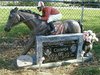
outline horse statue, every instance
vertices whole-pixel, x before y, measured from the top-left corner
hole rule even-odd
[[[36,13],[24,12],[20,10],[17,9],[19,8],[15,8],[11,10],[9,16],[9,17],[4,29],[6,32],[9,32],[12,28],[13,27],[17,25],[22,22],[26,24],[24,25],[28,25],[27,26],[32,32],[31,36],[30,34],[30,39],[26,46],[25,51],[23,53],[24,55],[27,54],[27,53],[33,45],[34,43],[35,45],[35,42],[36,36],[41,35],[51,35],[50,32],[50,28],[45,21],[43,21],[37,18],[41,15],[39,15]],[[66,20],[60,23],[58,22],[59,23],[54,22],[55,27],[57,30],[58,31],[54,34],[62,34],[77,33],[81,33],[81,27],[78,21],[72,20]],[[57,25],[58,23],[59,25],[60,26]]]

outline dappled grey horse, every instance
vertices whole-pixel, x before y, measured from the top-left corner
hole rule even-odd
[[[30,39],[27,45],[26,44],[25,52],[24,50],[23,54],[27,54],[27,53],[33,45],[34,43],[35,45],[35,39],[37,35],[50,35],[50,28],[45,21],[40,20],[39,21],[38,16],[40,16],[35,13],[24,12],[20,10],[17,9],[19,8],[15,8],[11,10],[9,16],[8,20],[4,29],[5,31],[9,32],[12,28],[13,27],[17,25],[22,22],[25,23],[32,32],[31,36],[30,34]],[[60,33],[57,34],[62,34],[77,33],[81,33],[81,29],[80,25],[77,21],[73,20],[66,20],[62,22],[63,28],[62,26],[63,31]]]

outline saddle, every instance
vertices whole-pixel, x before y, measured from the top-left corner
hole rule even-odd
[[[52,35],[63,34],[64,32],[64,26],[62,21],[54,21],[53,23],[55,28],[55,32],[51,33]]]

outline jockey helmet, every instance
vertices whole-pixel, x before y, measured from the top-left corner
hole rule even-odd
[[[44,2],[43,1],[39,1],[38,3],[38,7],[40,7],[44,6]]]

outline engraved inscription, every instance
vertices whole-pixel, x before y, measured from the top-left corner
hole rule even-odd
[[[62,41],[53,43],[47,42],[43,43],[43,55],[45,58],[44,64],[46,62],[51,62],[63,60],[71,59],[76,58],[77,50],[77,43],[76,42],[72,43],[74,42],[68,42],[66,43]]]

